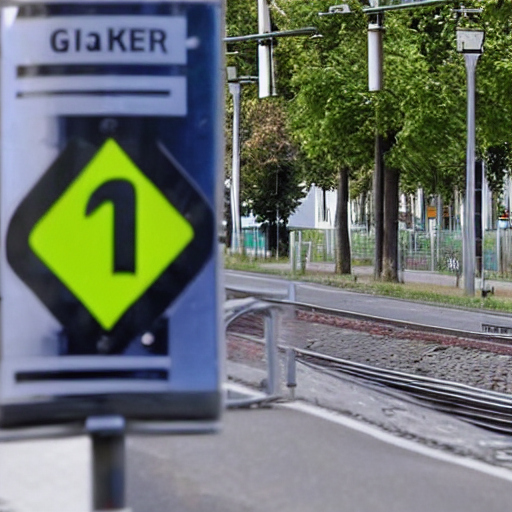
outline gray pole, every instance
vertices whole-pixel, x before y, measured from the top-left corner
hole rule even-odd
[[[277,344],[278,340],[278,329],[279,311],[276,309],[271,309],[266,313],[265,320],[265,335],[266,351],[268,371],[267,392],[270,396],[279,394],[279,367],[278,348]]]
[[[240,107],[241,83],[229,83],[229,90],[233,98],[233,135],[231,191],[231,204],[232,226],[232,240],[231,247],[234,252],[239,252],[241,245],[240,212],[239,204],[240,198],[240,142],[239,138],[240,130]]]
[[[373,184],[374,206],[375,245],[374,268],[374,279],[378,280],[381,278],[383,266],[383,251],[384,213],[384,172],[383,151],[382,146],[383,144],[382,137],[379,133],[377,127],[375,135],[375,164]]]
[[[265,98],[274,95],[273,70],[272,54],[273,50],[272,39],[259,42],[258,49],[258,65],[259,87],[259,98]],[[269,8],[266,0],[258,0],[258,30],[260,34],[271,33],[271,24]]]
[[[375,157],[374,181],[373,185],[374,207],[375,239],[374,279],[380,279],[382,273],[384,217],[384,170],[383,147],[383,138],[379,131],[378,108],[378,104],[376,101]],[[369,91],[380,91],[383,87],[383,34],[384,30],[383,23],[384,17],[383,13],[378,13],[375,17],[375,23],[369,23],[368,28],[368,85]]]
[[[463,256],[463,273],[465,294],[473,296],[475,292],[475,255],[476,251],[475,236],[475,222],[474,218],[475,210],[475,77],[476,65],[481,53],[464,53],[466,67],[467,85],[467,144],[466,167],[466,190],[464,207]]]
[[[92,472],[93,494],[93,511],[118,511],[125,510],[125,419],[119,416],[87,417],[86,428],[90,435],[92,446]]]

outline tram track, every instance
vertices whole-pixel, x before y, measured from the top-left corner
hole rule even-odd
[[[433,409],[458,416],[462,419],[478,426],[497,432],[509,434],[512,432],[512,396],[501,393],[491,392],[451,381],[447,381],[379,368],[332,357],[306,350],[294,349],[298,361],[320,371],[330,370],[331,375],[336,372],[386,386],[390,388],[402,391],[419,400]]]
[[[512,394],[483,389],[461,382],[436,378],[396,369],[381,367],[323,353],[306,347],[294,346],[281,342],[278,347],[283,354],[288,349],[292,349],[296,362],[341,378],[351,376],[365,383],[377,386],[384,390],[396,390],[404,394],[404,398],[419,402],[435,410],[454,415],[465,421],[492,431],[507,434],[512,433]],[[421,336],[439,338],[439,343],[458,344],[474,350],[488,351],[512,358],[512,340],[504,336],[492,336],[482,333],[456,331],[444,329],[433,329],[417,324],[392,321],[370,315],[348,314],[339,310],[333,310],[273,297],[269,301],[277,307],[293,308],[296,316],[314,315],[315,322],[319,320],[319,315],[331,320],[334,325],[337,319],[341,319],[345,328],[353,328],[358,324],[379,325],[401,330],[406,337]],[[261,343],[259,328],[255,322],[245,320],[234,324],[229,333],[248,343]],[[487,380],[492,381],[495,377],[491,375]],[[360,329],[368,328],[357,325]],[[503,367],[498,370],[503,373]]]
[[[228,297],[238,298],[251,296],[282,307],[290,306],[298,310],[338,317],[357,321],[388,325],[394,327],[411,331],[458,337],[474,340],[486,345],[500,345],[512,348],[512,336],[494,333],[455,329],[451,328],[376,316],[342,309],[323,307],[318,305],[292,300],[282,295],[269,294],[264,291],[257,292],[244,290],[244,288],[226,287],[226,293]]]

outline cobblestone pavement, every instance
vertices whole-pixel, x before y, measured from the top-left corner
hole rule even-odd
[[[508,347],[487,345],[484,347],[473,340],[456,337],[417,332],[368,322],[354,321],[322,314],[299,312],[296,318],[285,316],[281,322],[279,340],[281,344],[308,349],[332,356],[387,369],[392,369],[414,374],[458,382],[484,389],[508,393],[512,393],[512,345]],[[231,359],[259,366],[263,365],[264,353],[263,348],[258,348],[231,336],[228,346],[228,355]],[[238,320],[231,330],[259,336],[263,335],[262,321],[253,317]]]

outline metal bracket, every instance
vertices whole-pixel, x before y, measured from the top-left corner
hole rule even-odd
[[[124,417],[111,415],[113,416],[94,416],[86,418],[85,426],[86,432],[90,434],[117,435],[124,434],[126,427],[126,421]]]
[[[339,4],[341,5],[337,5],[331,6],[329,7],[328,12],[321,12],[317,14],[320,16],[325,16],[339,14],[347,14],[351,13],[350,5],[346,4]]]

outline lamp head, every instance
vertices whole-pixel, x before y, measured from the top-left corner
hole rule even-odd
[[[483,30],[476,29],[462,28],[457,28],[456,32],[457,36],[457,51],[461,53],[483,53],[483,48],[485,33]]]

